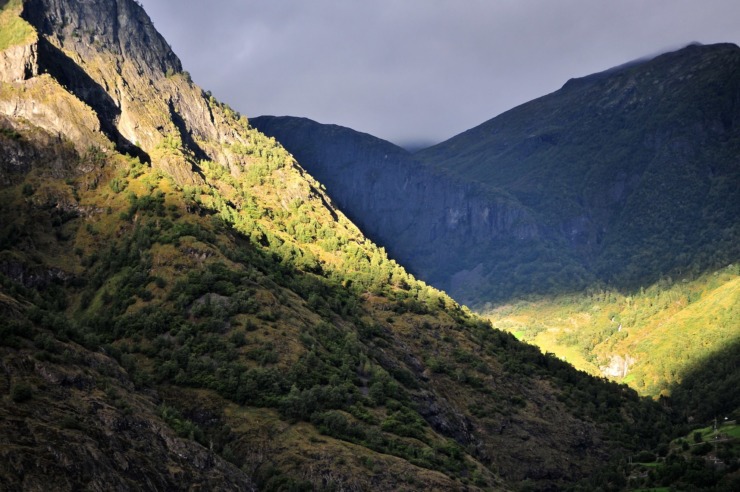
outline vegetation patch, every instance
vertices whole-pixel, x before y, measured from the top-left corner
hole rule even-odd
[[[20,17],[23,8],[23,4],[22,0],[2,0],[0,7],[0,51],[16,45],[28,44],[34,41],[37,35],[33,27]]]

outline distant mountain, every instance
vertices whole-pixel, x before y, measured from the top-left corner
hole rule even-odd
[[[626,482],[628,471],[602,471],[644,449],[653,449],[676,431],[666,408],[622,386],[591,377],[501,331],[410,274],[349,221],[318,182],[280,144],[251,127],[247,120],[194,84],[137,1],[10,0],[0,3],[0,431],[0,490],[512,490],[558,490],[591,476],[605,484]],[[528,214],[505,194],[490,191],[488,217],[509,235],[537,239]],[[478,230],[453,213],[445,224],[463,224],[471,238]],[[422,204],[431,209],[435,200],[454,200],[444,188]]]
[[[568,82],[558,91],[520,106],[468,131],[416,154],[419,159],[452,175],[506,190],[535,213],[538,225],[560,238],[564,251],[575,252],[581,264],[606,285],[629,289],[650,285],[662,276],[690,276],[740,260],[740,121],[740,48],[729,43],[708,46],[692,45],[680,50]]]

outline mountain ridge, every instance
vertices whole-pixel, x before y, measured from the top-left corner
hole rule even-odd
[[[599,277],[610,282],[633,288],[654,282],[660,274],[671,275],[677,267],[665,264],[658,270],[646,264],[635,264],[633,268],[644,272],[645,279],[603,256],[613,256],[629,263],[629,256],[637,257],[628,244],[621,244],[619,252],[609,244],[622,242],[615,232],[639,245],[652,235],[647,229],[636,230],[640,222],[631,219],[648,210],[654,215],[646,225],[660,226],[676,216],[667,206],[681,207],[682,203],[696,203],[695,209],[705,206],[723,222],[717,228],[725,228],[732,237],[731,217],[737,215],[739,205],[725,187],[711,192],[711,186],[722,186],[722,179],[737,182],[737,164],[732,162],[731,147],[737,139],[738,58],[740,51],[735,45],[721,44],[705,46],[690,46],[617,71],[583,78],[565,85],[560,91],[523,105],[441,144],[416,154],[420,158],[439,167],[444,165],[447,148],[465,147],[465,155],[459,154],[447,169],[456,174],[481,172],[477,180],[506,188],[526,204],[535,207],[546,222],[559,229],[576,250],[580,249],[594,263]],[[650,207],[649,200],[654,197],[644,187],[665,187],[665,205]],[[726,244],[713,249],[731,253],[712,266],[724,266],[739,254]],[[696,152],[699,147],[717,161],[705,167]],[[683,235],[704,233],[687,222],[674,225],[684,228]],[[506,138],[519,139],[518,147],[505,150]],[[713,202],[716,192],[728,197],[729,203]],[[695,190],[691,200],[679,196],[680,190]],[[589,178],[595,183],[606,183],[606,190],[594,190]],[[587,101],[587,105],[567,104],[574,97]],[[697,218],[693,224],[704,224],[715,219]],[[677,173],[685,173],[696,186],[691,185]],[[684,239],[684,250],[691,251],[690,239]],[[616,145],[606,153],[601,145]],[[692,217],[697,213],[687,209],[683,213]],[[639,120],[646,128],[637,132]],[[543,192],[533,192],[535,186],[543,187]],[[533,130],[526,125],[534,125],[545,129]],[[467,172],[459,163],[466,162]]]
[[[342,206],[419,274],[467,304],[477,306],[529,294],[546,294],[581,290],[587,286],[618,288],[625,292],[655,283],[662,276],[697,275],[708,268],[723,268],[740,254],[733,246],[737,231],[732,224],[740,205],[727,186],[740,181],[732,150],[737,143],[737,47],[730,44],[706,45],[696,45],[567,82],[560,90],[515,108],[444,142],[399,159],[408,170],[421,162],[442,174],[426,173],[430,181],[448,180],[450,190],[463,189],[470,182],[492,196],[506,196],[517,209],[525,211],[537,233],[529,244],[494,244],[485,249],[496,254],[486,261],[485,255],[471,255],[465,244],[451,244],[459,259],[448,259],[450,245],[435,246],[424,267],[408,252],[426,247],[425,239],[400,237],[396,231],[380,234],[372,214],[360,211],[371,209],[372,194],[355,183],[353,194],[343,188],[360,179],[339,168],[321,175],[331,194],[342,197]],[[301,137],[301,131],[286,118],[267,121],[256,118],[254,123],[278,138],[316,174],[332,167],[334,160],[353,161],[356,174],[380,164],[368,138],[359,146],[349,129],[340,137],[335,126],[316,139],[321,125],[302,121],[303,134],[311,134],[313,139]],[[453,288],[451,280],[459,271],[471,286],[467,293]],[[438,217],[463,207],[437,207],[429,213]],[[429,271],[433,264],[455,265],[441,274]],[[658,204],[649,190],[665,188]],[[639,130],[642,120],[651,127],[643,133]],[[399,205],[398,210],[413,210],[413,204]],[[714,159],[714,164],[706,167],[701,159]],[[656,254],[640,254],[640,250],[656,249]],[[672,234],[665,226],[670,223],[679,234]],[[353,149],[364,148],[365,158]],[[514,278],[529,279],[518,283]]]

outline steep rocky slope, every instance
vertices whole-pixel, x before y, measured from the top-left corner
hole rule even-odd
[[[2,15],[30,32],[5,49],[0,95],[0,343],[2,353],[0,483],[6,490],[152,489],[285,490],[314,488],[368,490],[552,489],[576,482],[612,459],[656,443],[669,428],[662,408],[625,388],[589,377],[489,326],[441,292],[415,279],[360,232],[333,204],[320,185],[278,143],[250,127],[247,121],[194,85],[140,7],[131,0],[86,2],[29,0],[3,3]]]

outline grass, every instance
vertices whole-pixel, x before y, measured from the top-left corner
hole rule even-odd
[[[722,425],[719,430],[723,433],[737,439],[740,439],[740,426],[736,425]]]
[[[32,26],[20,17],[22,9],[22,4],[21,0],[9,0],[0,7],[0,51],[4,50],[12,46],[30,43],[36,39],[36,33]]]
[[[558,357],[574,366],[577,369],[593,374],[597,374],[598,368],[586,359],[581,351],[574,347],[563,346],[558,343],[557,338],[560,330],[556,328],[552,328],[538,334],[534,339],[533,343],[541,348],[543,352],[555,353]]]

